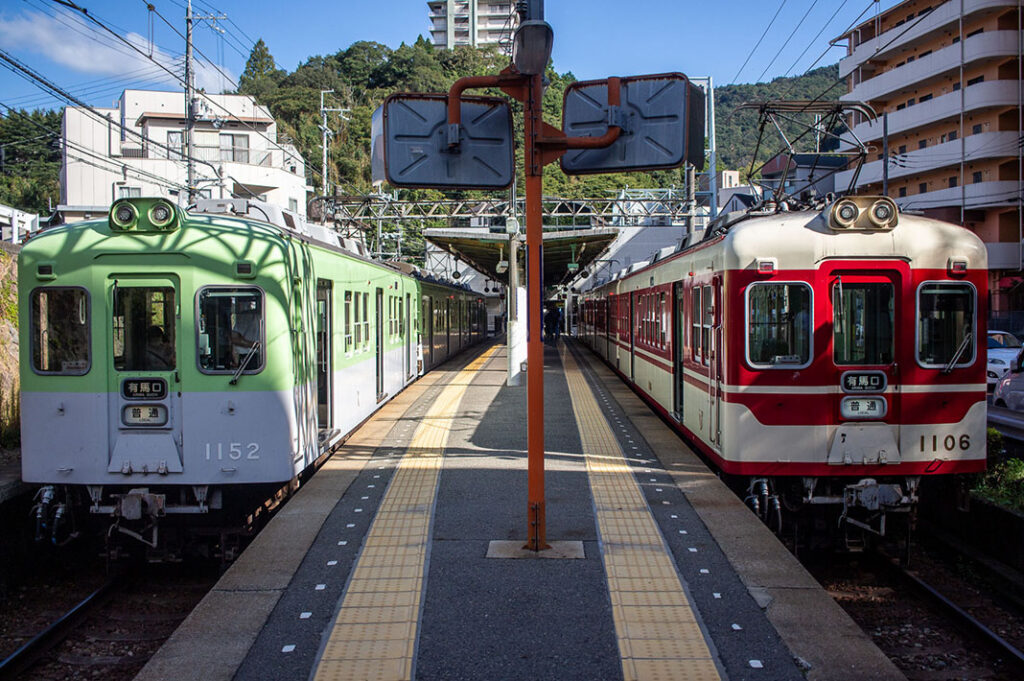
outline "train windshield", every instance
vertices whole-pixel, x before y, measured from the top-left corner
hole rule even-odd
[[[748,332],[747,336],[748,356],[750,364],[780,368],[791,368],[808,365],[811,357],[811,288],[805,283],[757,283],[748,288]]]
[[[40,373],[79,375],[87,373],[90,365],[90,328],[88,296],[83,288],[36,288],[31,295],[31,345],[33,368]]]
[[[974,344],[975,290],[968,284],[949,282],[923,283],[918,292],[918,309],[917,350],[918,360],[922,365],[936,367],[968,366],[974,362]]]
[[[176,368],[175,321],[176,310],[175,291],[173,287],[119,286],[115,283],[113,313],[113,356],[115,369],[119,371],[168,371]]]
[[[244,366],[244,373],[256,373],[262,369],[264,356],[264,317],[262,291],[255,287],[228,288],[203,288],[198,295],[198,352],[200,369],[205,373],[233,372]]]
[[[844,282],[833,287],[834,342],[834,360],[837,365],[882,365],[892,363],[894,356],[894,286],[889,283]]]

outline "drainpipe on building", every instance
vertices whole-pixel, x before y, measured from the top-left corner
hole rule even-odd
[[[961,151],[959,183],[961,188],[961,225],[965,227],[966,196],[965,177],[965,131],[964,127],[965,105],[964,67],[965,53],[963,24],[964,16],[964,0],[960,0],[960,7],[958,24],[959,28],[960,59],[959,68],[960,96],[960,126],[959,135]]]
[[[883,112],[883,181],[882,194],[888,197],[888,183],[889,165],[890,161],[889,156],[888,133],[888,112]]]
[[[1024,71],[1022,71],[1022,59],[1024,59],[1024,33],[1022,23],[1022,13],[1024,13],[1024,1],[1018,0],[1018,137],[1018,191],[1017,195],[1018,217],[1018,247],[1019,251],[1018,266],[1018,272],[1024,267]]]

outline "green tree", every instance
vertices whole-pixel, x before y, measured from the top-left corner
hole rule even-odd
[[[59,111],[12,111],[6,117],[0,118],[0,153],[3,163],[0,173],[0,203],[30,212],[49,216],[51,205],[56,205],[61,197],[58,179],[61,160],[59,142],[61,115]]]
[[[239,79],[239,93],[254,95],[259,99],[265,96],[275,89],[286,72],[276,69],[276,64],[265,42],[260,38],[255,44],[247,61],[245,69]]]

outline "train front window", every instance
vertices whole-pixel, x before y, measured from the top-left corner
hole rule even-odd
[[[260,289],[253,287],[209,287],[201,290],[198,295],[198,358],[200,370],[206,373],[233,373],[244,365],[244,373],[256,373],[262,369],[265,357],[264,320],[263,296]]]
[[[833,286],[834,352],[834,362],[838,365],[879,365],[892,364],[894,357],[894,286],[889,283],[838,282]]]
[[[920,285],[918,293],[917,357],[922,366],[950,368],[957,366],[967,366],[973,363],[975,355],[974,326],[976,304],[974,288],[968,284],[949,282],[933,282]]]
[[[42,373],[80,375],[87,373],[90,366],[90,324],[88,295],[83,288],[36,288],[31,295],[31,349],[33,370]]]
[[[115,284],[113,306],[113,357],[115,369],[119,371],[168,371],[176,368],[175,320],[176,312],[174,287],[159,287],[119,286]]]
[[[748,288],[747,299],[747,351],[749,364],[769,368],[799,368],[809,364],[811,356],[811,288],[805,283],[755,283]]]

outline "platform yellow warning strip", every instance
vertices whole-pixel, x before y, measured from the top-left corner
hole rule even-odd
[[[721,677],[683,589],[673,560],[617,439],[607,421],[575,360],[563,344],[560,351],[583,447],[594,504],[625,681],[714,681]]]
[[[315,681],[403,681],[411,679],[433,506],[447,440],[461,400],[474,375],[501,347],[496,345],[486,351],[464,368],[442,392],[422,419],[383,499],[354,568],[337,617],[315,674]]]

